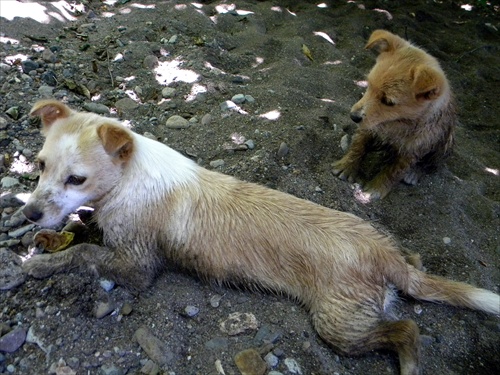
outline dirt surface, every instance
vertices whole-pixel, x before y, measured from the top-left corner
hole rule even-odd
[[[202,166],[277,189],[372,221],[381,230],[392,235],[407,249],[420,253],[427,271],[500,292],[500,130],[498,114],[500,67],[499,9],[484,1],[470,2],[472,10],[464,9],[459,2],[421,0],[405,6],[403,1],[326,1],[324,8],[308,2],[233,1],[227,2],[120,1],[116,2],[86,1],[83,7],[62,7],[64,2],[0,2],[0,134],[2,185],[0,246],[23,257],[28,254],[33,233],[40,230],[14,215],[20,204],[12,195],[35,190],[37,173],[32,164],[43,142],[38,125],[27,117],[33,103],[43,97],[55,97],[78,109],[95,102],[109,107],[112,116],[128,120],[136,133],[147,133],[197,161]],[[0,374],[223,374],[240,374],[233,357],[242,350],[254,348],[283,374],[398,374],[397,356],[389,352],[373,352],[358,358],[338,356],[315,334],[305,310],[285,297],[210,285],[172,266],[146,293],[136,296],[117,286],[108,292],[92,277],[70,273],[39,281],[29,278],[18,286],[0,292],[0,342],[21,332],[13,351],[0,352]],[[374,63],[375,55],[362,49],[370,32],[383,27],[418,44],[440,60],[454,88],[460,118],[455,151],[443,169],[422,179],[415,188],[400,184],[384,200],[366,203],[357,200],[359,186],[339,180],[331,174],[332,162],[342,157],[341,139],[347,140],[355,129],[348,112],[364,90],[359,84]],[[424,374],[495,374],[500,367],[500,325],[499,318],[473,311],[417,301],[402,297],[397,309],[399,317],[416,321],[423,335],[422,366]],[[258,326],[231,337],[218,326],[236,311],[255,315]],[[163,351],[160,358],[147,354],[135,337],[140,327],[148,327],[151,343],[156,336]],[[250,95],[238,110],[221,108],[221,104],[238,94]],[[165,123],[174,114],[189,120],[189,127],[176,130]],[[2,271],[13,265],[4,261]],[[303,52],[306,45],[312,60]]]

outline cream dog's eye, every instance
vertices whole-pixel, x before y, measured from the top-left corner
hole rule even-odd
[[[65,183],[65,184],[76,185],[81,185],[86,181],[86,177],[73,175],[70,175],[67,179]]]
[[[43,172],[45,169],[45,162],[43,161],[38,161],[38,167],[41,172]]]

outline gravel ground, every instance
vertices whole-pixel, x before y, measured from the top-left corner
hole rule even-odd
[[[41,229],[29,224],[18,211],[24,196],[34,190],[38,175],[33,163],[43,141],[37,123],[27,118],[31,105],[42,97],[54,97],[77,109],[93,111],[129,121],[135,131],[162,141],[204,166],[363,217],[399,241],[402,247],[420,253],[427,271],[499,292],[500,280],[500,129],[498,115],[500,67],[500,11],[494,2],[472,1],[472,9],[453,1],[416,1],[407,6],[401,1],[325,1],[325,8],[308,1],[202,1],[198,3],[167,1],[88,1],[79,2],[0,2],[0,149],[1,194],[0,203],[0,374],[240,374],[236,362],[250,362],[254,374],[398,374],[398,362],[393,352],[374,352],[358,358],[337,356],[315,333],[304,309],[285,297],[207,284],[171,266],[146,293],[135,295],[111,283],[70,272],[43,280],[25,279],[18,262],[31,251],[34,233]],[[372,53],[362,49],[370,32],[383,27],[415,42],[440,60],[451,81],[459,106],[460,124],[456,149],[444,168],[424,178],[417,187],[397,186],[385,200],[365,204],[357,200],[358,186],[337,179],[331,172],[332,162],[341,157],[355,128],[348,111],[364,91],[358,85],[375,61]],[[500,369],[500,325],[499,318],[468,310],[416,301],[402,297],[397,313],[403,318],[415,319],[423,336],[423,373],[491,375]],[[99,234],[90,226],[76,236],[75,241],[99,241]],[[223,328],[235,325],[238,333]]]

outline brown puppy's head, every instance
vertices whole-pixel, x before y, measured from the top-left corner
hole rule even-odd
[[[431,56],[424,51],[412,45],[403,39],[389,32],[382,30],[376,30],[372,34],[365,48],[374,50],[379,54],[375,65],[368,75],[368,86],[363,98],[352,107],[350,116],[353,121],[366,128],[373,128],[380,124],[396,121],[413,121],[425,117],[429,112],[429,108],[443,100],[449,101],[449,89],[447,80],[436,59]]]
[[[94,200],[98,200],[117,185],[124,166],[132,156],[134,143],[132,133],[115,121],[90,113],[81,113],[73,111],[64,104],[54,100],[46,100],[36,103],[31,112],[31,116],[40,116],[43,125],[42,132],[46,138],[44,145],[37,158],[40,169],[40,178],[39,183],[23,210],[26,217],[41,226],[55,226],[81,205]]]

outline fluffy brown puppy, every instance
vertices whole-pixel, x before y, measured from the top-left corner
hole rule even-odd
[[[364,156],[374,147],[381,147],[392,152],[392,158],[364,188],[365,194],[372,199],[382,198],[387,195],[393,186],[401,181],[414,185],[424,172],[434,170],[450,152],[454,142],[454,132],[456,118],[450,86],[444,73],[436,59],[403,39],[387,31],[377,30],[372,33],[365,48],[374,50],[379,54],[375,65],[367,76],[368,86],[363,98],[352,107],[350,116],[353,121],[359,124],[351,145],[345,156],[334,164],[334,173],[352,182],[358,179],[357,174]]]
[[[353,215],[329,209],[290,195],[205,169],[163,144],[134,133],[116,121],[93,114],[76,112],[58,101],[42,101],[34,105],[32,114],[41,117],[46,141],[38,157],[41,172],[39,184],[24,208],[25,215],[40,226],[55,226],[82,204],[92,201],[95,208],[95,217],[103,232],[106,247],[82,243],[62,252],[34,256],[23,265],[33,277],[47,277],[54,273],[79,268],[86,269],[133,289],[146,289],[168,261],[196,271],[203,277],[240,284],[258,285],[263,288],[287,294],[303,303],[310,313],[315,328],[323,339],[342,354],[357,354],[386,347],[399,353],[402,375],[417,375],[419,370],[419,330],[412,320],[397,320],[386,312],[395,297],[394,286],[410,296],[429,301],[438,301],[500,314],[500,296],[486,290],[423,273],[407,263],[391,239],[379,233],[368,223]]]

